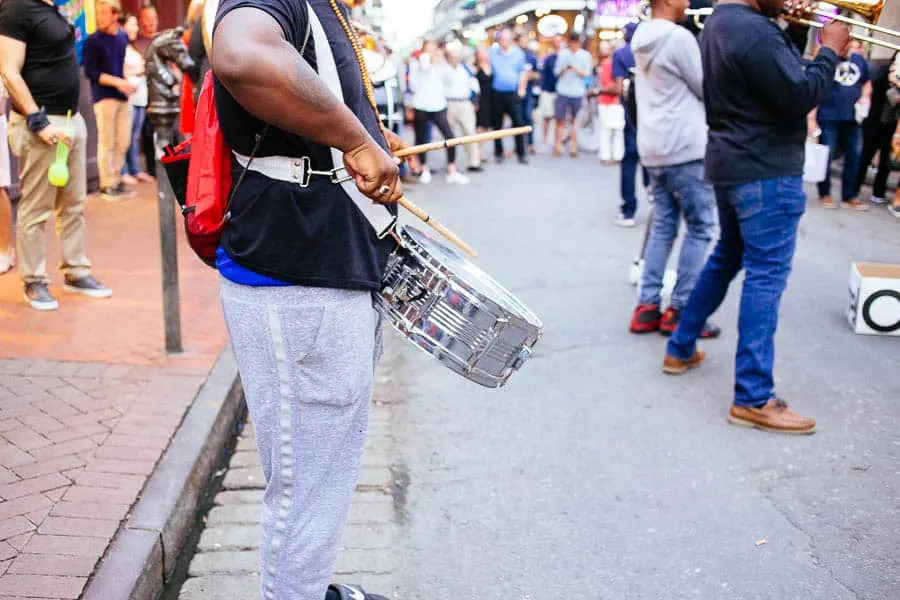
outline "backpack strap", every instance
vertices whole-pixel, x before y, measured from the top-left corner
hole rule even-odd
[[[312,27],[318,73],[329,89],[340,101],[344,102],[343,91],[335,60],[326,33],[313,8],[307,2],[309,17],[308,21]],[[340,184],[344,191],[366,218],[375,231],[378,238],[382,238],[390,234],[398,218],[390,212],[387,206],[375,203],[360,192],[352,178],[344,177],[334,181]],[[333,167],[335,172],[344,170],[343,153],[335,148],[331,148]]]

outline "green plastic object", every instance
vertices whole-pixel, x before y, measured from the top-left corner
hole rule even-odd
[[[49,169],[48,174],[49,181],[53,186],[62,188],[68,183],[69,177],[68,161],[69,151],[69,146],[60,141],[57,145],[56,159]],[[67,116],[67,128],[70,138],[72,134],[71,125],[71,110]]]

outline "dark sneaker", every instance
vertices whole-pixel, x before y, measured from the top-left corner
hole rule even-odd
[[[326,600],[388,600],[383,596],[365,592],[361,586],[357,585],[331,584],[328,588],[326,595]]]
[[[43,282],[33,282],[25,284],[24,292],[24,296],[26,300],[35,310],[48,311],[59,309],[58,301],[52,295],[47,284]]]
[[[121,201],[126,198],[119,192],[117,187],[108,187],[100,189],[101,197],[102,199],[108,202],[116,202]]]
[[[814,419],[800,415],[789,408],[786,402],[780,399],[772,398],[764,405],[760,407],[732,405],[728,420],[735,425],[760,429],[775,432],[793,434],[813,434],[816,430],[816,423]]]
[[[636,307],[633,314],[629,328],[632,333],[645,333],[654,332],[659,330],[662,315],[657,304],[643,304]]]
[[[888,207],[888,210],[892,216],[899,218],[900,218],[900,205],[892,205]]]
[[[467,169],[468,172],[483,172],[484,168],[480,166],[469,166]]]
[[[92,298],[109,298],[112,294],[112,290],[101,284],[91,274],[77,279],[68,277],[65,278],[64,291],[71,293],[79,293]]]
[[[125,186],[121,181],[116,188],[116,190],[121,197],[130,198],[134,197],[138,194],[136,191],[130,188]]]
[[[663,372],[672,375],[681,375],[692,369],[700,366],[705,359],[705,355],[704,351],[698,348],[690,358],[686,360],[682,360],[666,353],[663,364]]]
[[[682,310],[669,307],[665,312],[662,317],[659,328],[660,333],[667,337],[673,334],[677,327]],[[721,328],[710,322],[706,322],[702,331],[699,337],[703,339],[713,339],[719,337],[721,333]]]
[[[528,159],[526,156],[519,156],[518,158],[518,162],[521,164],[525,165],[529,164],[529,160]]]

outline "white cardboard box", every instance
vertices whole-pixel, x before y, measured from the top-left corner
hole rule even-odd
[[[856,334],[900,336],[900,265],[879,263],[852,263],[850,275],[848,317],[851,326]]]

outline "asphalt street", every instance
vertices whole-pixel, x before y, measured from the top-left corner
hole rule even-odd
[[[543,152],[526,167],[511,160],[501,166],[491,164],[467,186],[447,185],[437,169],[432,184],[409,186],[407,195],[480,251],[479,264],[543,318],[544,335],[530,361],[500,390],[485,389],[462,379],[392,332],[391,380],[383,382],[395,400],[393,430],[407,484],[395,515],[400,532],[392,547],[394,597],[424,600],[503,598],[530,599],[900,599],[900,338],[856,336],[847,324],[848,282],[851,261],[900,261],[900,223],[881,208],[867,214],[822,210],[811,192],[791,279],[783,301],[777,339],[777,391],[796,409],[817,418],[819,430],[814,436],[793,437],[737,428],[725,422],[732,391],[739,280],[713,320],[724,328],[723,338],[702,344],[709,356],[702,368],[678,379],[661,373],[664,337],[633,335],[626,330],[636,294],[628,281],[629,266],[639,247],[648,204],[641,202],[636,229],[621,229],[611,224],[618,206],[618,167],[603,167],[594,155],[554,158]]]

